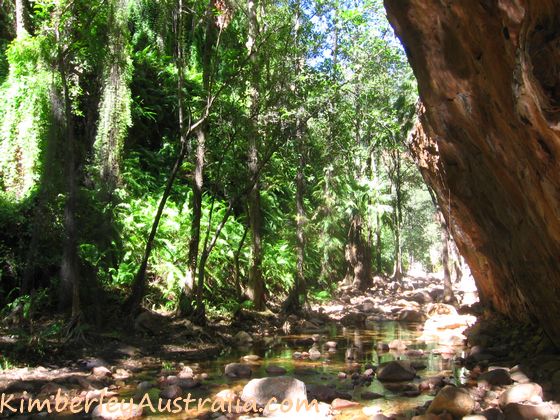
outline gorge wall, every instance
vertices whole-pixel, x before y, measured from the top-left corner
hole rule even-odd
[[[384,0],[388,17],[404,46],[418,82],[421,100],[420,123],[413,134],[411,147],[425,179],[434,188],[458,246],[471,268],[483,302],[513,319],[532,320],[541,324],[556,346],[560,348],[560,16],[560,0]]]

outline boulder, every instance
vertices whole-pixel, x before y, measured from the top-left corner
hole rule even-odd
[[[486,372],[480,375],[477,382],[486,383],[492,386],[502,386],[509,385],[513,383],[513,381],[507,369],[497,368],[499,369],[493,369]]]
[[[307,400],[306,385],[301,381],[291,377],[283,376],[278,377],[268,377],[257,379],[253,379],[244,387],[240,398],[245,401],[254,401],[259,405],[264,406],[273,397],[280,401],[287,399],[291,400],[294,404],[298,401]]]
[[[182,388],[180,386],[176,385],[170,385],[166,387],[160,392],[160,397],[162,398],[169,399],[173,400],[174,399],[182,396],[183,392]]]
[[[378,369],[377,376],[378,380],[384,382],[395,382],[408,381],[413,379],[416,375],[416,371],[411,366],[409,361],[397,360],[398,361],[393,361],[380,365]]]
[[[233,340],[236,345],[242,347],[251,345],[253,343],[253,339],[251,335],[244,331],[240,331],[234,335]]]
[[[245,364],[237,363],[230,363],[225,366],[224,372],[227,377],[234,378],[247,378],[251,377],[252,373],[251,367]]]
[[[404,322],[423,322],[427,319],[426,318],[425,314],[418,310],[408,309],[404,309],[406,310],[403,310],[399,313],[398,320]]]
[[[510,403],[505,406],[504,411],[506,420],[515,420],[554,419],[558,417],[558,410],[554,408],[549,404],[543,403],[534,405],[530,404]]]
[[[456,417],[463,417],[468,415],[475,409],[475,402],[473,398],[466,390],[449,385],[448,385],[440,390],[428,408],[428,413],[439,414],[447,412]]]
[[[504,407],[511,403],[519,403],[527,401],[532,402],[541,402],[543,395],[543,390],[541,386],[535,383],[526,383],[522,384],[517,384],[508,389],[500,396],[499,401],[500,407]]]

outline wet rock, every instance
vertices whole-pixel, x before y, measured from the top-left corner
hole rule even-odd
[[[253,343],[253,339],[251,335],[248,333],[244,331],[240,331],[234,335],[233,340],[236,345],[242,347],[251,345]]]
[[[282,375],[286,374],[287,370],[285,368],[275,365],[270,365],[265,368],[265,370],[266,372],[271,375]]]
[[[342,392],[331,386],[324,385],[318,384],[311,384],[307,386],[307,396],[310,401],[314,399],[322,402],[331,403],[335,398],[351,399],[351,395],[347,393]]]
[[[247,378],[251,377],[252,373],[251,367],[245,364],[237,363],[230,363],[225,366],[225,375],[231,378]]]
[[[141,417],[143,411],[141,406],[134,404],[127,403],[119,404],[115,404],[105,403],[99,405],[93,410],[92,415],[92,419],[107,420],[125,420],[130,419],[137,418]]]
[[[506,369],[499,368],[497,369],[493,369],[486,372],[480,375],[478,379],[478,383],[486,383],[492,386],[502,386],[509,385],[513,383],[513,381],[509,373]]]
[[[386,382],[396,382],[412,380],[416,375],[416,371],[412,367],[408,361],[400,360],[392,361],[381,365],[378,369],[377,377],[379,381]]]
[[[532,402],[541,402],[543,395],[543,390],[541,386],[535,383],[526,383],[524,384],[519,384],[515,385],[508,389],[500,396],[499,401],[500,407],[504,407],[512,403],[519,403],[527,401]]]
[[[462,417],[468,415],[474,410],[475,402],[471,395],[466,390],[449,385],[448,385],[440,390],[428,408],[428,413],[440,414],[446,411],[456,417]]]
[[[558,417],[558,410],[552,407],[551,405],[544,403],[535,405],[515,403],[507,404],[504,409],[505,418],[508,420],[523,420],[546,419],[554,419]]]
[[[160,392],[160,396],[161,398],[170,399],[174,399],[179,397],[182,396],[183,392],[182,388],[177,385],[170,385],[166,387]]]
[[[372,400],[381,398],[385,397],[381,394],[369,391],[365,391],[361,393],[360,398],[363,400]]]
[[[273,397],[280,401],[288,399],[294,402],[307,399],[306,387],[302,381],[291,377],[282,376],[280,377],[268,377],[257,379],[253,379],[244,387],[240,398],[245,401],[256,401],[257,404],[263,406]]]
[[[403,383],[392,383],[388,382],[390,383],[384,383],[383,386],[388,390],[394,393],[401,394],[408,392],[414,392],[418,391],[418,389],[415,384]]]
[[[427,365],[424,361],[420,360],[414,360],[410,362],[412,368],[416,370],[416,371],[423,370],[427,368]]]

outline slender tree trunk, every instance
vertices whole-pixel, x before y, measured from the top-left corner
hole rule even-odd
[[[381,218],[378,212],[376,216],[376,226],[375,233],[376,241],[375,252],[376,268],[377,274],[381,274],[383,270],[382,263],[382,251],[381,228]]]
[[[442,237],[442,254],[443,276],[444,298],[444,302],[451,304],[456,304],[457,302],[452,289],[452,285],[450,269],[449,265],[449,245],[450,237],[448,227],[444,217],[440,211],[439,216],[441,225]]]
[[[401,281],[403,276],[402,257],[401,227],[402,223],[402,184],[401,161],[401,157],[400,153],[397,149],[394,153],[395,177],[395,198],[396,202],[394,216],[395,244],[395,266],[393,278],[396,281]]]
[[[237,300],[240,302],[242,297],[242,289],[240,279],[240,257],[247,234],[249,228],[245,228],[241,239],[239,242],[238,246],[234,255],[234,282],[236,293]]]
[[[260,198],[260,186],[258,181],[253,185],[248,198],[248,206],[249,226],[251,230],[251,247],[252,253],[249,274],[248,294],[257,310],[265,310],[265,288],[262,273],[262,260],[263,256],[262,239],[262,216]],[[251,62],[252,70],[250,92],[250,124],[248,158],[248,170],[250,179],[254,179],[257,175],[259,168],[258,126],[259,104],[259,72],[257,56],[253,51],[258,33],[257,8],[257,0],[247,0],[247,7],[249,26],[249,31],[247,44],[249,51],[253,52],[251,56]]]
[[[179,306],[180,314],[183,316],[189,315],[192,310],[192,295],[195,285],[194,280],[196,275],[197,269],[200,239],[200,228],[202,213],[202,192],[203,184],[204,164],[206,149],[205,143],[206,139],[206,135],[205,128],[202,127],[197,130],[197,143],[195,169],[192,185],[192,216],[188,257],[188,265],[186,279],[182,292]]]
[[[16,24],[16,35],[18,39],[28,34],[28,29],[27,24],[28,20],[27,17],[25,0],[15,0]]]
[[[61,269],[60,296],[60,309],[65,310],[70,306],[72,319],[78,319],[80,314],[80,289],[79,274],[78,235],[76,215],[77,209],[77,192],[76,153],[76,143],[69,91],[67,69],[63,51],[61,38],[57,27],[56,38],[59,46],[58,53],[58,70],[61,81],[62,94],[64,113],[65,140],[64,153],[64,172],[66,183],[66,197],[64,211],[64,227],[63,250]]]

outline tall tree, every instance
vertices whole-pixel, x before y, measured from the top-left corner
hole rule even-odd
[[[258,176],[259,166],[259,130],[258,126],[259,112],[259,88],[260,72],[259,53],[256,49],[259,34],[258,13],[258,0],[247,0],[248,30],[247,48],[251,57],[251,69],[249,93],[249,100],[248,159],[248,167],[249,179],[254,179]],[[260,191],[260,182],[255,182],[251,189],[248,199],[248,216],[251,233],[251,261],[249,271],[248,294],[257,310],[263,310],[265,306],[265,286],[262,271],[263,250],[262,235],[262,215]]]

